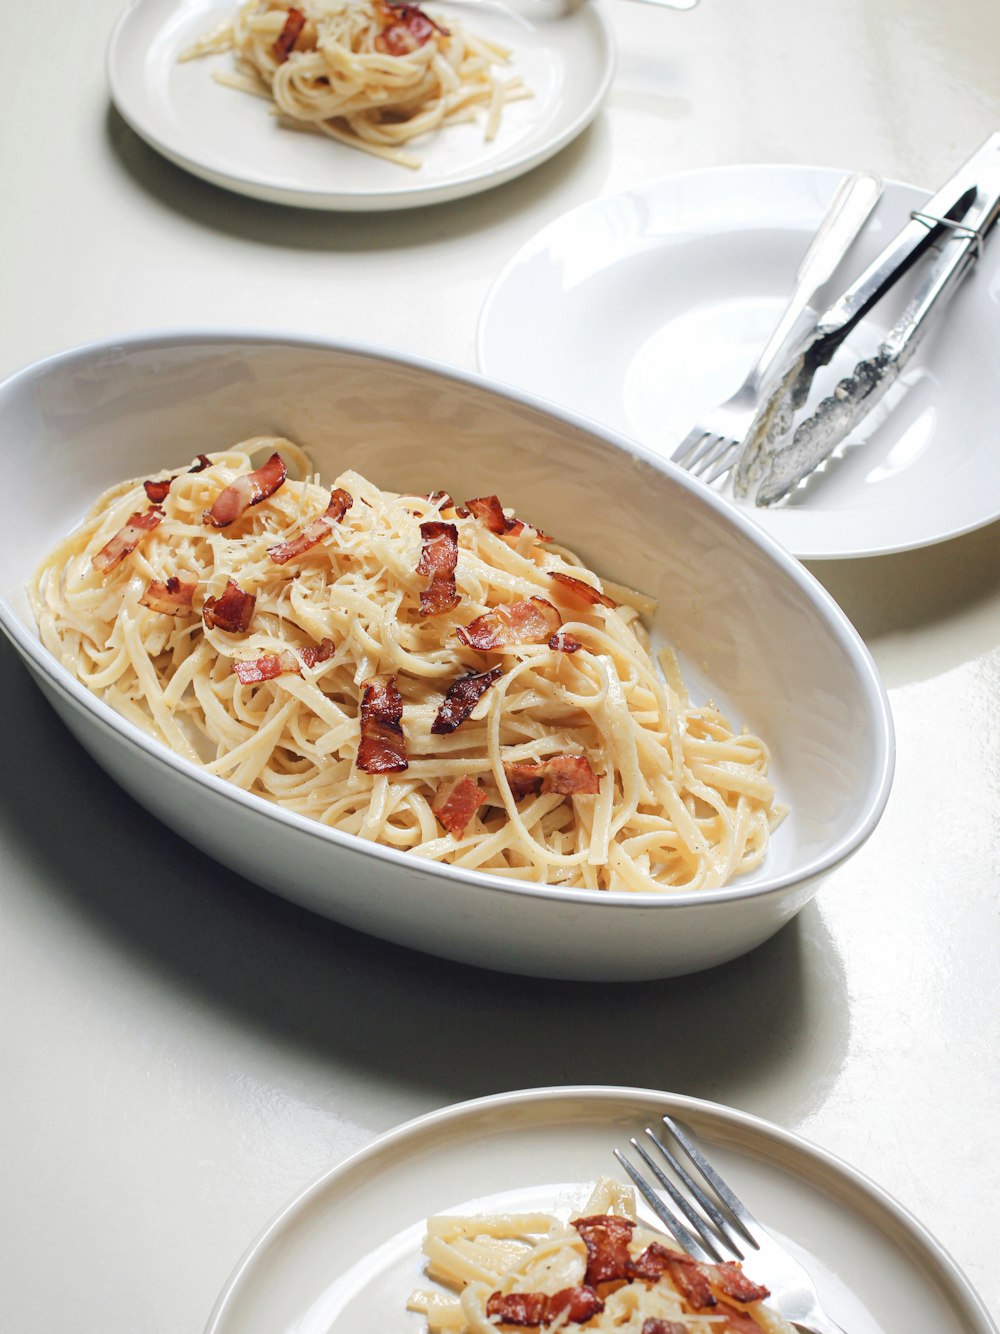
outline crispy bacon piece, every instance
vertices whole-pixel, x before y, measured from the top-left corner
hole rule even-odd
[[[498,1291],[491,1294],[487,1301],[486,1313],[488,1319],[499,1318],[500,1323],[528,1327],[538,1327],[544,1323],[548,1304],[548,1296],[543,1293],[512,1293],[503,1295]]]
[[[375,8],[386,25],[374,40],[375,49],[382,53],[395,56],[404,56],[424,45],[437,32],[443,36],[448,36],[448,30],[435,22],[416,5],[411,3],[400,3],[396,0],[375,0]]]
[[[205,626],[209,629],[217,628],[234,633],[247,631],[252,619],[257,595],[242,591],[236,583],[230,578],[223,593],[217,598],[207,598],[203,607],[203,619]]]
[[[560,630],[548,640],[548,647],[553,650],[569,653],[578,652],[583,646],[581,642],[564,630]]]
[[[145,493],[152,504],[160,504],[166,497],[174,479],[183,474],[177,473],[166,479],[158,480],[148,480],[143,482]],[[196,473],[202,471],[211,465],[211,461],[203,454],[198,454],[194,465],[188,469],[188,473]]]
[[[358,768],[371,773],[401,772],[408,767],[405,742],[402,726],[402,699],[393,676],[374,676],[363,683],[361,703],[361,734],[356,763]]]
[[[321,662],[326,661],[334,655],[335,649],[334,641],[325,637],[318,646],[306,646],[299,651],[299,655],[302,662],[307,668],[312,668]]]
[[[537,540],[547,542],[552,540],[539,529],[516,518],[507,518],[499,499],[496,494],[467,500],[466,505],[469,511],[489,528],[494,534],[504,537],[510,536],[516,539],[526,528],[533,532]]]
[[[682,1252],[655,1242],[649,1245],[632,1263],[633,1276],[655,1282],[664,1272],[669,1273],[675,1283],[683,1292],[692,1305],[712,1306],[716,1300],[709,1290],[710,1285],[736,1301],[747,1304],[764,1300],[770,1295],[768,1288],[755,1282],[746,1275],[740,1265],[732,1262],[709,1264],[697,1261]]]
[[[519,801],[529,795],[538,794],[541,790],[543,776],[540,765],[532,763],[505,762],[503,766],[508,783],[515,801]]]
[[[765,1300],[770,1294],[770,1290],[765,1286],[756,1283],[747,1276],[739,1264],[732,1262],[724,1262],[719,1264],[703,1267],[713,1283],[726,1295],[741,1303],[751,1303]]]
[[[618,1280],[627,1280],[630,1276],[630,1258],[628,1247],[635,1224],[633,1220],[613,1215],[599,1215],[572,1220],[572,1225],[583,1239],[587,1252],[587,1267],[584,1281],[587,1286],[594,1287],[603,1282]]]
[[[300,555],[322,541],[335,524],[340,523],[353,504],[353,497],[346,490],[336,488],[331,491],[331,498],[325,511],[308,525],[297,537],[268,549],[268,555],[276,564],[283,564]]]
[[[487,795],[469,775],[463,775],[454,780],[444,780],[438,787],[432,808],[442,826],[457,838],[461,838],[475,813],[487,801]]]
[[[549,572],[549,578],[557,583],[563,595],[586,605],[595,605],[599,604],[613,609],[617,606],[616,602],[592,585],[572,576],[559,572]]]
[[[124,560],[148,534],[156,528],[164,517],[164,511],[154,506],[143,512],[136,512],[130,515],[125,525],[92,558],[92,564],[99,572],[106,572],[114,568]]]
[[[689,1304],[697,1311],[716,1306],[716,1299],[711,1290],[705,1267],[687,1255],[654,1242],[649,1245],[631,1264],[632,1276],[654,1282],[665,1274]]]
[[[255,659],[234,661],[233,670],[243,684],[251,684],[269,680],[283,674],[296,674],[301,676],[303,665],[310,668],[332,656],[336,647],[331,639],[323,639],[318,646],[306,646],[296,652],[292,650],[283,650],[279,653],[267,653]]]
[[[457,628],[456,632],[460,640],[469,647],[483,651],[501,651],[518,645],[547,642],[561,624],[561,618],[555,607],[544,598],[533,597],[527,600],[511,604],[501,604],[477,618],[467,626]]]
[[[233,661],[233,670],[242,684],[253,684],[273,679],[282,674],[302,674],[299,658],[290,650],[284,650],[279,653],[269,653],[252,660]]]
[[[161,480],[147,480],[143,482],[144,491],[151,505],[159,505],[165,500],[173,480],[173,477]]]
[[[498,535],[503,535],[512,529],[514,521],[508,520],[503,510],[501,503],[496,495],[485,496],[466,500],[466,505],[470,512],[483,523],[489,530]]]
[[[433,616],[443,614],[453,609],[461,600],[456,588],[455,575],[458,557],[457,529],[455,524],[439,521],[429,521],[420,524],[422,547],[417,567],[417,573],[430,577],[430,584],[420,595],[420,613],[425,616]]]
[[[430,729],[433,734],[441,735],[454,732],[468,716],[484,693],[503,673],[501,667],[495,667],[484,673],[471,672],[452,683]]]
[[[196,581],[181,580],[176,576],[171,576],[165,581],[151,580],[145,592],[139,599],[140,603],[157,612],[174,615],[183,615],[192,613],[193,595],[197,586]]]
[[[689,1334],[689,1327],[685,1324],[665,1319],[650,1317],[643,1321],[641,1334]]]
[[[541,793],[556,793],[562,795],[589,795],[598,793],[600,789],[600,778],[593,770],[586,756],[561,754],[536,763],[509,762],[504,764],[505,773],[515,800],[520,800],[526,796]]]
[[[282,30],[272,47],[273,54],[278,63],[283,63],[289,56],[306,22],[305,14],[294,8],[290,8]]]
[[[591,1287],[585,1285],[563,1289],[550,1296],[543,1293],[514,1293],[503,1295],[495,1291],[487,1300],[487,1319],[498,1317],[500,1323],[528,1327],[548,1325],[564,1314],[569,1322],[584,1323],[605,1309],[603,1301]]]
[[[275,451],[263,465],[251,472],[240,476],[221,491],[210,508],[203,516],[203,523],[219,528],[226,527],[242,515],[248,508],[259,503],[276,492],[283,483],[287,475],[287,468],[280,455]]]

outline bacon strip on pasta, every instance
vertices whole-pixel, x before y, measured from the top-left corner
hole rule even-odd
[[[219,629],[233,633],[244,633],[248,630],[252,620],[256,603],[256,595],[241,589],[235,581],[230,579],[220,597],[210,597],[206,599],[203,608],[203,618],[205,626],[209,629]]]
[[[346,491],[340,488],[333,488],[326,510],[315,519],[295,538],[268,548],[268,554],[272,561],[280,565],[300,556],[323,540],[334,525],[342,521],[353,503],[353,497]]]
[[[488,798],[486,792],[468,775],[462,775],[453,780],[445,780],[439,788],[432,805],[435,814],[443,826],[457,838],[463,837],[472,818]]]
[[[501,604],[478,617],[467,626],[456,628],[457,637],[469,647],[484,651],[503,652],[526,644],[545,643],[561,624],[561,618],[555,607],[545,599],[535,596],[528,599],[510,604]]]
[[[431,734],[442,735],[455,731],[470,714],[479,700],[492,684],[503,675],[502,667],[495,667],[483,673],[471,672],[451,684],[431,726]]]
[[[218,528],[227,527],[244,514],[246,510],[274,494],[285,481],[288,469],[281,457],[276,451],[258,468],[240,477],[223,489],[204,516],[204,522]]]
[[[93,567],[103,573],[112,570],[134,551],[141,541],[159,525],[164,516],[162,510],[156,507],[151,507],[145,511],[132,513],[125,524],[92,558]]]
[[[558,585],[559,592],[577,602],[584,605],[600,605],[613,609],[617,606],[615,601],[590,584],[578,578],[559,571],[549,571],[549,578]]]
[[[361,732],[356,764],[358,768],[367,772],[381,774],[401,771],[408,767],[405,739],[402,726],[403,702],[394,678],[390,676],[375,676],[363,683],[361,703]]]
[[[566,755],[554,755],[543,761],[526,763],[505,762],[504,771],[516,801],[526,796],[541,793],[556,793],[562,795],[591,795],[600,792],[600,780],[593,770],[586,756]]]
[[[420,523],[422,545],[416,573],[430,577],[430,583],[420,596],[420,610],[422,615],[433,616],[444,614],[459,604],[460,597],[456,589],[455,572],[458,560],[458,548],[457,529],[454,523],[438,521]]]

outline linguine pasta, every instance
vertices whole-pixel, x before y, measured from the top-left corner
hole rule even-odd
[[[574,555],[488,497],[457,503],[440,491],[430,498],[385,492],[353,471],[322,487],[295,444],[258,437],[174,473],[118,485],[100,497],[88,517],[43,563],[29,592],[43,643],[74,676],[118,712],[203,770],[322,824],[433,861],[542,884],[599,890],[684,891],[719,886],[760,864],[781,811],[767,776],[768,753],[759,737],[734,730],[716,707],[690,703],[672,666],[666,675],[656,663],[640,613],[649,600],[597,580]],[[285,476],[289,463],[305,480]]]
[[[483,116],[487,142],[497,135],[504,104],[531,95],[519,78],[500,79],[495,70],[510,59],[506,48],[468,32],[460,23],[449,20],[447,27],[414,5],[397,0],[295,0],[245,0],[233,21],[218,28],[182,54],[182,60],[233,50],[236,58],[236,71],[219,71],[215,77],[227,85],[272,99],[283,122],[290,127],[318,131],[350,146],[414,169],[422,162],[404,149],[409,142],[443,126]]]
[[[637,1221],[633,1190],[605,1177],[597,1182],[581,1216],[566,1223],[547,1213],[437,1216],[428,1219],[423,1247],[426,1277],[435,1285],[412,1292],[407,1308],[426,1317],[429,1334],[503,1334],[528,1327],[570,1332],[579,1330],[639,1334],[794,1334],[790,1325],[764,1302],[769,1294],[735,1265],[699,1265],[678,1251],[673,1240]]]

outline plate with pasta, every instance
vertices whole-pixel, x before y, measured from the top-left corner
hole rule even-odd
[[[914,1218],[866,1177],[795,1135],[732,1108],[668,1093],[615,1087],[569,1087],[505,1093],[435,1111],[390,1132],[308,1187],[262,1232],[232,1275],[209,1320],[205,1334],[264,1334],[280,1328],[303,1334],[352,1334],[361,1329],[416,1334],[513,1334],[525,1328],[557,1328],[571,1334],[612,1329],[624,1334],[666,1329],[672,1334],[788,1334],[790,1328],[768,1304],[767,1279],[748,1261],[742,1269],[704,1274],[712,1290],[697,1296],[674,1276],[676,1244],[614,1174],[613,1150],[666,1113],[688,1124],[732,1187],[809,1267],[828,1313],[853,1334],[882,1334],[901,1329],[933,1329],[939,1334],[994,1334],[986,1309],[950,1257]],[[595,1258],[604,1272],[602,1238],[622,1235],[631,1259],[628,1282],[593,1277]]]
[[[499,185],[540,164],[574,139],[598,115],[616,64],[613,36],[600,0],[579,6],[559,20],[529,17],[500,0],[448,0],[425,7],[396,0],[214,0],[134,0],[112,32],[107,60],[112,99],[123,118],[149,145],[183,168],[221,187],[273,203],[336,211],[390,210],[444,202]]]

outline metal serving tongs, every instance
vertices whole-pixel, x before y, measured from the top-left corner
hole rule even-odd
[[[906,225],[849,289],[821,316],[762,405],[749,430],[733,480],[734,495],[744,497],[757,484],[755,504],[767,507],[783,497],[803,478],[813,471],[875,406],[899,376],[925,332],[932,312],[941,309],[980,254],[985,237],[1000,213],[1000,133],[995,133]],[[828,363],[853,329],[914,263],[939,240],[936,256],[901,318],[871,357],[858,363],[853,371],[790,435],[795,414],[806,402],[816,372]]]

